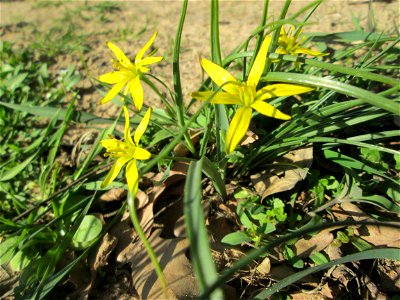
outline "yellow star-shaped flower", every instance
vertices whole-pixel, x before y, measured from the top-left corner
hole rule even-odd
[[[133,141],[130,132],[130,124],[128,110],[124,105],[125,124],[124,135],[124,142],[115,138],[106,139],[101,141],[101,145],[106,148],[106,152],[103,156],[107,157],[108,156],[116,160],[108,174],[102,183],[101,187],[103,188],[109,185],[118,175],[125,164],[127,164],[126,169],[126,178],[129,190],[134,198],[138,190],[139,176],[137,166],[137,160],[146,160],[151,157],[151,153],[143,148],[139,147],[139,142],[147,127],[150,119],[151,112],[151,108],[149,108],[135,131]]]
[[[281,54],[288,54],[292,55],[303,54],[314,56],[323,56],[328,55],[328,53],[324,53],[306,48],[302,47],[301,46],[306,38],[306,37],[299,35],[303,32],[300,30],[296,31],[294,26],[292,26],[287,33],[284,27],[281,27],[281,31],[278,40],[278,48],[276,49],[276,53]]]
[[[305,86],[290,84],[271,84],[257,90],[257,86],[264,70],[269,46],[272,38],[268,35],[264,40],[249,73],[247,81],[243,82],[239,81],[226,70],[214,63],[206,59],[201,60],[202,67],[216,84],[221,87],[222,91],[218,91],[215,95],[212,91],[193,92],[192,97],[198,100],[209,101],[214,104],[231,104],[240,106],[232,119],[227,133],[226,142],[226,151],[228,154],[235,150],[248,129],[251,120],[253,109],[266,116],[284,120],[288,120],[292,117],[283,113],[265,101],[274,97],[295,95],[307,92],[314,89]]]
[[[136,55],[134,63],[131,62],[120,48],[111,42],[107,42],[107,45],[118,59],[113,60],[115,71],[99,76],[99,81],[109,84],[115,85],[111,89],[101,101],[102,104],[109,102],[126,86],[124,93],[125,96],[130,92],[135,106],[138,111],[141,110],[143,103],[143,89],[140,80],[142,75],[150,70],[147,66],[161,61],[164,57],[149,56],[143,57],[146,51],[150,48],[156,37],[157,31],[141,50]]]

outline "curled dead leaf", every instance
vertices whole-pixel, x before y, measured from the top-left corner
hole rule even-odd
[[[156,230],[149,239],[149,241],[159,261],[168,285],[168,296],[174,299],[191,298],[195,298],[199,292],[196,280],[192,271],[191,263],[186,256],[186,251],[188,248],[188,241],[185,239],[164,239],[159,236],[161,230]],[[140,242],[130,245],[130,258],[129,262],[132,268],[132,279],[136,290],[142,299],[164,299],[161,285],[156,275],[152,264],[146,250]]]
[[[268,170],[251,176],[252,182],[256,191],[261,197],[263,199],[268,196],[280,192],[288,191],[293,188],[297,183],[305,178],[313,159],[313,148],[311,144],[291,151],[274,161],[272,167]]]
[[[325,229],[316,234],[309,239],[303,238],[297,241],[294,246],[295,250],[297,256],[301,258],[307,257],[313,252],[319,252],[327,248],[331,244],[334,239],[334,235],[330,232],[336,228],[328,228],[330,229]]]

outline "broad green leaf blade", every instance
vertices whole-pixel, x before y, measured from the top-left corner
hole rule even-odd
[[[201,180],[203,159],[190,164],[185,184],[184,205],[184,212],[186,229],[190,244],[191,255],[193,266],[201,291],[204,291],[208,286],[210,284],[216,280],[218,276],[212,258],[209,245],[207,231],[205,226],[205,222],[203,214],[203,209],[201,204],[202,192]],[[219,288],[210,294],[210,299],[223,299],[223,292]]]
[[[393,248],[389,248],[387,249],[379,249],[369,250],[362,252],[349,255],[339,259],[334,260],[328,263],[319,265],[296,273],[287,277],[258,294],[254,299],[257,300],[262,300],[267,298],[271,296],[280,290],[307,276],[312,274],[329,268],[336,265],[356,261],[368,259],[385,259],[400,260],[400,250]]]
[[[233,232],[229,234],[228,234],[222,238],[221,242],[224,243],[231,245],[238,245],[245,242],[251,242],[252,240],[248,235],[243,232],[239,231],[235,232]]]
[[[73,247],[79,250],[82,250],[90,246],[96,239],[100,234],[102,230],[102,224],[99,218],[93,215],[86,215],[82,221],[79,227],[75,233],[72,239],[72,243]]]
[[[399,103],[379,95],[357,87],[344,83],[327,78],[320,77],[311,75],[292,73],[276,72],[271,72],[266,75],[263,79],[267,81],[272,81],[292,83],[301,84],[311,86],[324,88],[359,99],[374,106],[381,108],[394,114],[399,115],[400,109]]]

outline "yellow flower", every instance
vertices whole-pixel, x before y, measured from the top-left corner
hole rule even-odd
[[[281,27],[280,35],[278,41],[278,48],[276,49],[276,53],[281,54],[289,54],[293,55],[300,54],[305,54],[313,56],[323,56],[328,55],[328,53],[324,53],[301,47],[301,46],[306,38],[305,36],[300,37],[302,30],[295,31],[295,27],[293,25],[287,33],[284,28],[285,27]]]
[[[101,104],[107,103],[111,100],[126,86],[124,93],[125,96],[130,92],[135,106],[138,111],[141,110],[143,103],[143,89],[140,80],[142,75],[150,70],[147,66],[161,61],[164,57],[149,56],[143,57],[145,52],[150,48],[156,37],[157,33],[156,31],[147,43],[137,54],[133,63],[129,60],[121,49],[111,42],[107,42],[107,45],[118,59],[113,60],[113,65],[116,70],[106,74],[99,76],[99,81],[109,84],[113,84],[114,85],[104,98],[101,100]]]
[[[221,87],[222,91],[218,91],[213,97],[214,92],[209,91],[197,92],[192,92],[192,97],[199,100],[206,101],[210,99],[210,102],[214,104],[232,104],[241,106],[236,112],[231,122],[227,133],[226,142],[226,153],[232,153],[245,134],[249,126],[251,120],[253,109],[266,116],[284,120],[288,120],[292,117],[283,113],[265,101],[273,97],[296,95],[313,90],[312,88],[291,84],[271,84],[257,90],[256,89],[263,72],[266,61],[269,46],[271,39],[268,35],[263,42],[251,69],[246,82],[240,82],[226,70],[214,63],[206,59],[202,59],[201,64],[203,68],[215,83]]]
[[[116,160],[108,174],[100,186],[103,188],[107,186],[117,177],[120,172],[122,167],[126,164],[126,178],[129,190],[132,194],[133,197],[135,197],[138,187],[139,178],[136,160],[146,160],[150,158],[151,154],[150,152],[143,148],[139,147],[139,142],[149,123],[151,112],[151,107],[148,110],[135,131],[133,141],[130,132],[130,124],[128,110],[124,105],[125,124],[124,135],[124,142],[115,138],[106,139],[101,141],[101,145],[106,148],[106,152],[103,156],[107,157],[108,156]]]

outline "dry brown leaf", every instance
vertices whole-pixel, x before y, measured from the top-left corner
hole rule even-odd
[[[299,240],[295,243],[295,249],[296,255],[302,258],[307,257],[313,252],[319,252],[323,250],[329,246],[332,242],[334,238],[333,234],[330,232],[334,229],[330,228],[329,229],[325,229],[308,239],[303,238]]]
[[[294,187],[296,183],[302,180],[306,177],[308,170],[312,163],[313,155],[313,149],[311,144],[291,151],[274,161],[274,166],[271,166],[269,170],[250,176],[255,189],[262,199],[270,195],[280,192],[288,191]]]
[[[329,245],[324,250],[324,251],[328,256],[330,261],[341,258],[342,256],[342,252],[340,248],[340,247],[335,246],[331,244]]]
[[[111,253],[115,248],[117,244],[118,240],[117,238],[108,233],[106,233],[102,239],[100,243],[95,249],[91,256],[89,258],[89,266],[91,270],[91,272],[97,272],[98,269],[107,265],[108,264],[108,260]]]
[[[191,264],[186,256],[186,251],[188,247],[188,241],[185,239],[163,239],[159,237],[161,230],[156,230],[149,239],[149,241],[155,252],[162,269],[168,285],[169,295],[179,299],[184,298],[193,298],[197,296],[199,291],[197,285],[192,269]],[[147,252],[140,241],[130,245],[129,257],[129,262],[132,268],[132,277],[135,289],[142,299],[164,299],[161,285],[157,277]]]
[[[327,277],[330,277],[337,280],[341,283],[347,288],[348,283],[352,280],[357,277],[355,273],[345,265],[337,265],[332,271],[330,275]]]
[[[115,189],[111,189],[102,195],[101,194],[100,200],[103,201],[109,202],[114,201],[119,201],[123,200],[126,196],[127,192],[126,193],[126,189],[122,188],[113,188]]]
[[[256,267],[256,271],[260,273],[261,276],[267,276],[271,270],[271,263],[270,258],[266,257],[267,258],[264,258],[262,262]]]
[[[296,273],[297,271],[291,267],[283,263],[275,265],[273,265],[268,275],[268,278],[270,278],[276,281],[280,281],[289,276]],[[298,282],[303,283],[314,284],[314,285],[319,283],[321,279],[317,276],[312,275],[308,275],[308,276],[302,278],[298,280]]]
[[[385,292],[400,292],[400,261],[386,260],[379,260],[376,268],[378,272],[380,280],[380,285]]]
[[[89,296],[96,279],[99,268],[106,266],[108,263],[109,256],[116,246],[117,242],[117,238],[107,233],[102,239],[100,243],[94,250],[91,254],[88,259],[90,270],[90,276],[82,276],[86,270],[80,269],[75,270],[75,274],[70,276],[70,280],[74,282],[75,285],[82,284],[79,286],[77,286],[77,290],[70,297],[73,299],[88,299]],[[82,278],[85,278],[85,281],[82,281]]]
[[[318,292],[306,293],[302,292],[300,293],[290,294],[290,299],[295,300],[325,300],[324,296],[320,293]]]
[[[377,247],[391,247],[400,248],[400,235],[398,229],[390,227],[377,225],[366,225],[354,229],[354,234],[359,237],[363,239],[369,243]],[[359,207],[354,204],[350,202],[340,203],[340,206],[337,205],[333,207],[332,212],[335,217],[339,220],[342,221],[346,220],[350,218],[356,221],[361,221],[365,220],[374,221],[371,217],[363,212]]]
[[[371,279],[368,275],[364,274],[363,274],[361,278],[361,280],[362,286],[366,287],[366,291],[369,299],[384,300],[390,300],[390,299],[387,295],[380,291],[378,287]]]
[[[245,135],[240,144],[242,146],[243,146],[254,143],[256,141],[259,139],[257,135],[252,131],[251,130],[247,130]]]
[[[175,156],[184,157],[188,155],[190,153],[186,145],[186,143],[182,142],[174,146],[173,153]],[[190,137],[193,144],[194,145],[196,145],[198,143],[203,132],[203,130],[191,130],[190,128],[189,133]]]

